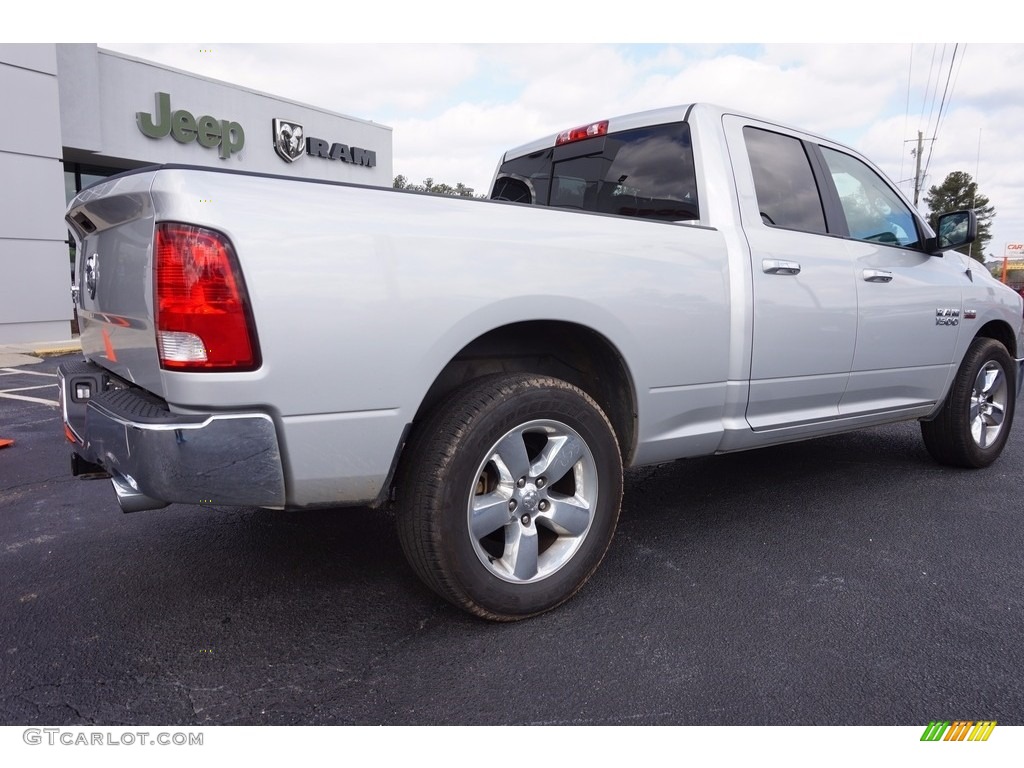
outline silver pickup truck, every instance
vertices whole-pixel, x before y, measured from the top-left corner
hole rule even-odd
[[[170,503],[290,508],[394,505],[401,544],[417,574],[440,596],[479,616],[510,621],[550,609],[574,594],[595,570],[612,540],[621,501],[623,467],[750,449],[904,420],[919,420],[929,453],[942,464],[980,468],[997,459],[1010,433],[1022,358],[1022,299],[953,249],[974,239],[977,220],[969,210],[940,216],[937,235],[876,167],[848,147],[780,124],[707,105],[688,105],[594,122],[505,153],[488,201],[207,169],[166,166],[124,174],[85,190],[71,202],[66,217],[78,241],[78,305],[85,360],[61,368],[63,416],[75,474],[108,474],[124,511],[160,508]]]

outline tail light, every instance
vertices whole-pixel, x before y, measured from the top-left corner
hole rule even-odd
[[[243,371],[256,369],[260,364],[259,351],[246,288],[231,244],[223,234],[197,226],[175,223],[159,223],[156,228],[154,267],[154,312],[160,363],[164,369],[188,371]]]

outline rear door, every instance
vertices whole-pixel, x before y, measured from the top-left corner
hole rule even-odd
[[[753,302],[753,325],[750,386],[746,418],[754,430],[810,423],[837,418],[854,359],[857,331],[857,291],[849,249],[843,239],[830,235],[836,207],[824,204],[822,191],[828,192],[820,162],[810,137],[756,120],[726,115],[723,120],[739,198],[741,219],[750,250]]]

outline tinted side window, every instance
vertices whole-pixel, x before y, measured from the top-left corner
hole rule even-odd
[[[838,193],[851,238],[905,247],[917,247],[920,240],[914,216],[900,198],[880,176],[858,159],[826,147],[820,147]]]
[[[696,177],[689,128],[684,122],[624,131],[534,153],[503,163],[492,192],[492,198],[667,221],[699,220]]]
[[[751,164],[757,201],[762,220],[767,225],[823,234],[827,231],[821,199],[803,143],[796,138],[747,126],[744,130],[744,138]]]
[[[544,150],[507,161],[500,167],[500,176],[495,182],[491,195],[491,199],[507,200],[527,203],[546,204],[548,197],[548,191],[553,150],[549,148]]]

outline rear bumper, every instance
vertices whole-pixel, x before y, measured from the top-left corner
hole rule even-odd
[[[110,474],[122,508],[126,511],[157,508],[174,503],[277,507],[285,506],[285,486],[280,451],[274,422],[266,413],[250,412],[181,415],[172,412],[160,401],[139,389],[126,387],[101,368],[85,362],[62,365],[59,370],[60,399],[66,434],[75,452],[86,461],[99,465]]]

